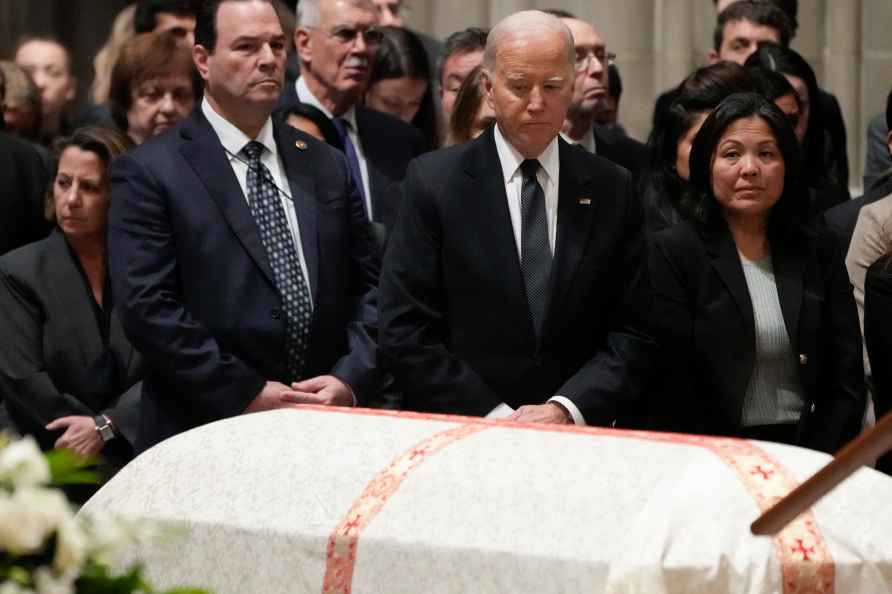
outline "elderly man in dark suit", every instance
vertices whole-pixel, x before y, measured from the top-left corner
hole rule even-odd
[[[194,60],[205,85],[205,99],[188,120],[119,160],[114,168],[109,250],[114,289],[124,329],[147,361],[138,449],[143,449],[167,437],[203,423],[247,412],[287,407],[300,403],[348,406],[362,401],[374,389],[377,264],[362,207],[342,153],[269,118],[282,90],[287,43],[271,0],[217,0],[205,2],[197,17]]]
[[[389,227],[396,214],[399,198],[398,185],[404,178],[408,162],[429,148],[421,132],[412,126],[392,116],[368,109],[358,104],[367,83],[373,58],[381,39],[378,10],[371,0],[300,0],[297,5],[297,27],[293,36],[300,62],[301,77],[285,89],[280,105],[287,107],[298,101],[317,107],[330,118],[338,129],[351,172],[363,197],[367,219]]]
[[[563,134],[564,139],[629,170],[636,182],[647,163],[647,150],[644,144],[617,131],[595,122],[596,113],[608,103],[608,66],[614,58],[612,53],[608,52],[603,36],[593,25],[564,10],[547,10],[549,14],[559,17],[573,34],[575,57],[575,78],[573,98],[563,125]]]
[[[628,171],[568,144],[558,136],[573,94],[574,54],[572,34],[558,18],[538,11],[524,11],[505,18],[489,35],[484,59],[486,95],[498,123],[472,142],[420,157],[409,166],[404,201],[389,243],[381,278],[381,357],[392,365],[405,390],[407,407],[419,410],[551,423],[610,424],[639,393],[647,379],[652,343],[638,324],[650,300],[643,256],[642,218]]]

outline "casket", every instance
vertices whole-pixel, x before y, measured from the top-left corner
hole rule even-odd
[[[434,415],[309,407],[302,409],[246,415],[203,426],[163,442],[131,462],[87,503],[81,513],[111,513],[178,532],[178,537],[142,544],[130,551],[126,562],[142,561],[157,586],[197,585],[221,594],[291,594],[646,593],[823,594],[892,592],[892,478],[863,468],[775,537],[751,536],[748,526],[762,511],[828,462],[829,456],[800,448],[744,440],[592,428],[538,426]]]

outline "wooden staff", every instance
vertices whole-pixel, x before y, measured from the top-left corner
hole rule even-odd
[[[879,457],[892,450],[892,411],[884,416],[876,426],[851,442],[841,450],[831,462],[761,515],[751,526],[751,532],[756,535],[774,535],[862,466],[873,463]]]

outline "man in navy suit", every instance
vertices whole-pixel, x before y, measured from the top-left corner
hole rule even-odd
[[[247,412],[291,407],[299,403],[349,406],[362,401],[374,390],[377,262],[361,204],[342,153],[269,118],[282,91],[287,42],[271,0],[208,0],[197,15],[194,61],[205,84],[205,99],[186,122],[122,157],[113,167],[109,249],[114,292],[126,333],[147,361],[138,450],[197,425]]]
[[[397,118],[358,105],[367,84],[375,53],[382,38],[377,9],[371,0],[300,0],[296,7],[297,23],[294,39],[300,62],[301,78],[285,89],[281,103],[287,106],[299,101],[317,107],[331,119],[338,129],[345,147],[345,154],[364,201],[368,218],[389,228],[396,215],[399,197],[398,186],[404,178],[408,162],[426,150],[428,143],[419,130]]]

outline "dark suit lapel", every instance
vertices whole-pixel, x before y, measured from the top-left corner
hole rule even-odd
[[[296,143],[301,140],[285,125],[274,124],[274,133],[280,158],[285,170],[300,231],[301,245],[309,276],[309,281],[314,302],[317,300],[319,260],[317,216],[315,182],[310,172],[314,171],[312,149],[308,143],[303,144],[309,148],[302,150],[296,149]]]
[[[755,322],[752,304],[736,245],[727,230],[708,235],[703,238],[711,264],[732,297],[742,318],[754,337],[755,329]]]
[[[388,146],[377,146],[377,137],[371,133],[365,111],[361,106],[357,106],[355,110],[357,132],[366,162],[369,184],[370,202],[373,210],[371,220],[378,222],[394,220],[385,196],[390,182],[380,169],[377,162],[378,157],[388,154]],[[366,217],[370,213],[366,212]]]
[[[587,244],[591,226],[600,203],[594,195],[590,170],[577,160],[577,153],[586,156],[578,149],[559,139],[560,176],[558,188],[557,229],[549,295],[550,295],[546,327],[550,316],[560,311],[563,298],[569,288],[578,269]]]
[[[55,303],[55,311],[61,313],[60,318],[69,328],[69,336],[77,343],[83,359],[83,366],[87,367],[99,358],[104,348],[96,321],[95,315],[90,303],[86,285],[77,263],[73,259],[77,257],[69,250],[62,231],[55,229],[49,239],[53,257],[48,259],[47,279],[52,279],[52,289],[49,293]]]
[[[272,286],[276,286],[274,275],[252,214],[230,163],[217,135],[201,113],[200,108],[196,108],[181,129],[181,134],[187,141],[180,150],[202,181],[208,193],[217,203],[227,222],[254,262],[258,266]]]
[[[466,167],[467,196],[474,196],[476,200],[463,202],[476,210],[467,212],[468,221],[481,226],[477,231],[481,243],[485,243],[485,256],[493,262],[500,277],[498,283],[506,288],[511,301],[505,305],[515,319],[527,321],[528,332],[531,340],[536,340],[534,332],[512,224],[510,216],[503,174],[494,139],[493,126],[476,141]]]
[[[798,352],[798,332],[800,312],[803,299],[803,280],[805,264],[804,254],[793,245],[786,247],[780,242],[776,242],[779,249],[773,250],[772,258],[774,269],[775,280],[782,312],[788,334],[794,353]]]

